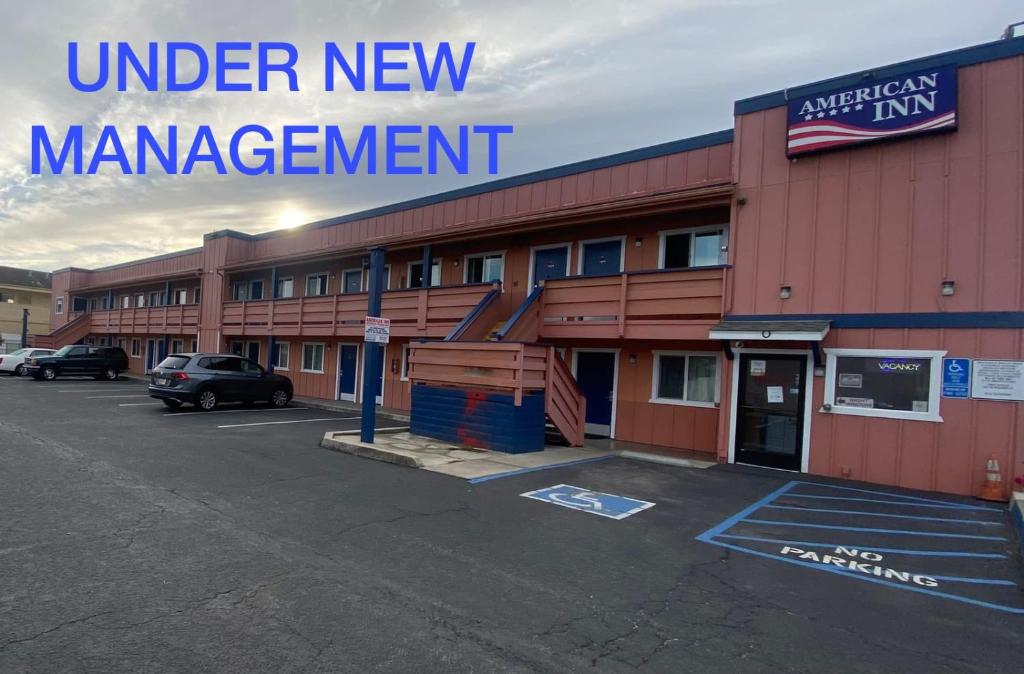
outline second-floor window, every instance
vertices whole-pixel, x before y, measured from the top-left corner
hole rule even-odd
[[[145,307],[145,295],[142,293],[140,293],[135,296],[135,307],[140,308]]]
[[[308,274],[306,284],[306,296],[320,296],[328,294],[329,280],[327,273]]]
[[[131,307],[131,297],[127,295],[121,297],[121,304],[122,308],[126,309]]]
[[[193,289],[193,304],[200,304],[201,300],[201,287],[198,286]]]
[[[188,303],[188,293],[187,289],[178,289],[174,291],[174,304],[182,305]]]
[[[258,279],[250,282],[249,300],[263,300],[263,281]]]
[[[149,306],[159,306],[162,304],[161,299],[161,293],[157,291],[149,293]]]
[[[659,268],[670,269],[721,265],[726,263],[726,252],[728,240],[728,229],[723,226],[713,226],[660,232],[660,243]]]
[[[422,261],[409,263],[408,282],[408,287],[413,288],[423,287],[423,265]],[[430,281],[429,285],[435,287],[441,285],[441,261],[438,259],[434,259],[431,268]]]
[[[273,295],[277,298],[289,298],[293,296],[293,286],[294,282],[292,277],[278,279],[276,283],[275,294]]]
[[[64,314],[64,297],[57,297],[55,301],[55,314]]]
[[[465,256],[465,272],[464,282],[471,283],[503,281],[504,252],[471,255]]]
[[[232,299],[236,301],[257,300],[263,299],[263,281],[258,279],[256,280],[235,282],[232,286]]]

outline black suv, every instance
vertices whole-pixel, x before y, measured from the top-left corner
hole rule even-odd
[[[148,390],[151,397],[162,400],[168,407],[177,408],[183,403],[190,403],[205,411],[213,410],[220,402],[245,402],[266,401],[276,407],[284,407],[291,401],[293,394],[293,384],[287,377],[268,372],[256,362],[231,354],[182,353],[169,355],[152,371]]]
[[[23,370],[38,380],[53,381],[59,376],[70,375],[79,376],[90,375],[97,379],[116,380],[121,372],[128,370],[129,362],[127,354],[119,347],[79,345],[66,345],[51,355],[26,359]]]

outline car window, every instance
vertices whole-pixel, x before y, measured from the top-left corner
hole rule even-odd
[[[190,358],[185,356],[167,356],[158,366],[158,368],[162,369],[183,370],[190,360]]]
[[[240,372],[242,368],[241,367],[242,359],[230,357],[226,357],[222,359],[217,368],[219,371],[230,372]]]
[[[88,347],[73,347],[69,349],[66,355],[74,357],[86,355],[88,352]]]
[[[257,364],[251,361],[247,360],[239,360],[240,367],[242,372],[252,374],[257,374],[261,373],[261,367]]]
[[[199,366],[204,369],[225,372],[235,372],[239,371],[238,363],[239,359],[231,357],[217,356],[200,359]]]
[[[19,349],[9,354],[12,356],[16,356],[25,355],[28,350],[26,349]]]
[[[92,357],[93,356],[97,356],[101,355],[102,349],[95,347],[89,347],[87,351],[87,355]]]

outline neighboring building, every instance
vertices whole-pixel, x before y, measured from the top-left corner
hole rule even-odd
[[[1024,206],[1024,38],[1013,38],[737,102],[734,129],[582,162],[319,222],[294,230],[251,235],[225,230],[206,235],[203,247],[99,270],[65,269],[54,274],[54,293],[72,310],[52,316],[50,344],[88,339],[121,344],[132,356],[132,370],[141,374],[170,350],[234,350],[291,375],[298,395],[357,401],[360,392],[363,321],[367,308],[365,257],[372,246],[385,248],[387,272],[382,314],[393,321],[377,398],[386,407],[409,409],[413,380],[546,393],[552,422],[569,438],[582,429],[621,440],[701,452],[725,460],[960,494],[977,493],[989,454],[997,455],[1006,477],[1024,473]],[[971,390],[964,361],[943,362],[943,356],[971,359],[978,376]],[[576,419],[575,383],[586,400],[586,419]],[[460,344],[420,343],[447,338]]]
[[[43,272],[4,266],[0,266],[0,353],[9,353],[21,347],[24,315],[25,310],[29,311],[28,328],[29,335],[50,330],[50,298],[51,274]]]

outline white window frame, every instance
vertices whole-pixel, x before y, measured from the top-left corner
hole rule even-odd
[[[198,352],[198,339],[193,337],[190,341],[190,350],[193,354],[194,353]]]
[[[408,373],[407,369],[408,365],[408,360],[410,345],[407,343],[402,345],[400,372],[400,381],[409,381]]]
[[[170,350],[171,353],[184,353],[184,339],[177,338],[177,339],[171,339]],[[176,344],[178,345],[176,349]]]
[[[174,290],[173,304],[178,305],[182,305],[187,304],[188,296],[188,288],[180,288]]]
[[[722,365],[720,352],[710,351],[693,351],[653,350],[652,355],[652,369],[651,396],[648,402],[655,404],[708,408],[717,408],[720,404],[721,380]],[[686,374],[689,370],[689,360],[690,356],[707,357],[715,358],[715,381],[713,402],[687,400],[689,382]],[[660,379],[661,356],[669,356],[684,357],[688,360],[685,365],[683,399],[663,398],[658,395],[658,387]]]
[[[128,309],[132,308],[131,304],[132,300],[132,295],[123,295],[121,298],[121,309]]]
[[[582,275],[585,255],[585,245],[601,243],[612,241],[621,241],[620,254],[619,269],[617,273],[624,273],[626,242],[626,235],[620,235],[593,239],[581,240],[577,242],[578,253],[577,268],[576,275]]]
[[[464,255],[463,260],[463,284],[468,284],[468,263],[471,259],[482,258],[484,259],[493,256],[500,256],[501,260],[501,274],[498,280],[504,285],[504,275],[506,267],[506,250],[498,250]],[[492,283],[494,281],[482,280],[474,283]]]
[[[145,293],[138,293],[134,295],[135,305],[136,308],[143,308],[146,306],[145,297]]]
[[[342,269],[341,274],[341,286],[340,290],[342,294],[357,294],[355,293],[348,293],[346,290],[346,275],[353,272],[359,272],[360,282],[360,289],[358,293],[366,292],[367,284],[367,272],[361,268],[348,268],[346,269]]]
[[[251,279],[248,283],[249,291],[248,289],[249,301],[259,301],[266,298],[266,285],[265,280],[261,278]],[[253,293],[253,287],[255,283],[259,283],[261,287],[261,296],[260,300],[253,300],[254,291]]]
[[[287,355],[285,359],[285,364],[281,366],[274,363],[271,364],[273,371],[288,371],[290,367],[290,348],[291,342],[276,342],[275,346],[277,350],[277,357],[278,361],[280,358],[282,347],[285,347],[285,351]]]
[[[201,304],[201,286],[196,286],[193,290],[193,304]]]
[[[570,269],[572,250],[573,245],[572,242],[540,245],[531,247],[529,251],[528,289],[535,288],[535,254],[539,251],[565,248],[566,254],[566,262],[565,266],[566,272],[566,277],[571,276],[571,267]]]
[[[940,412],[942,367],[942,360],[948,351],[926,350],[832,348],[827,350],[824,404],[830,406],[827,413],[857,416],[937,422],[943,422]],[[880,358],[884,357],[926,359],[931,359],[928,405],[930,412],[922,413],[908,411],[858,408],[835,405],[835,393],[837,357],[857,357]]]
[[[149,301],[149,306],[153,307],[160,306],[160,291],[152,291],[148,293]]]
[[[431,268],[436,261],[439,269],[439,282],[438,286],[434,286],[429,284],[421,287],[439,287],[443,284],[443,258],[439,257],[432,257]],[[413,265],[422,263],[422,259],[415,260],[407,261],[406,288],[409,289],[418,289],[411,286],[411,280],[412,276],[411,269]]]
[[[306,277],[304,287],[304,297],[315,297],[330,296],[330,273],[326,271],[322,272],[318,272],[307,274]],[[326,279],[325,288],[325,292],[321,294],[311,295],[308,293],[309,289],[309,283],[310,279],[315,277],[316,278],[323,277]]]
[[[281,277],[277,279],[275,286],[272,291],[273,295],[272,299],[286,299],[294,297],[294,276],[289,276],[287,277]],[[282,284],[280,283],[287,282],[291,283],[291,290],[290,294],[286,296],[278,294],[277,284]]]
[[[248,282],[244,281],[237,281],[232,284],[231,299],[233,301],[248,301],[249,289]],[[239,291],[240,289],[244,290],[245,298],[239,298]]]
[[[60,315],[64,313],[64,296],[59,296],[55,298],[55,314]]]
[[[131,341],[130,357],[135,358],[142,358],[142,348],[141,339],[137,338],[133,338]]]
[[[721,230],[723,234],[723,240],[728,246],[729,236],[729,224],[719,224],[717,225],[711,225],[692,227],[686,227],[667,230],[659,231],[659,242],[658,269],[665,269],[666,243],[666,237],[673,235],[687,233],[694,235],[704,232]],[[691,235],[688,261],[692,267],[694,248],[694,237]],[[719,262],[719,265],[728,264],[728,250],[719,252],[725,252],[724,261]]]
[[[304,342],[301,356],[302,358],[300,364],[300,372],[318,374],[324,374],[324,370],[326,358],[326,343],[320,342]],[[321,369],[317,370],[313,369],[307,369],[305,366],[305,354],[307,346],[320,346],[322,350]]]

